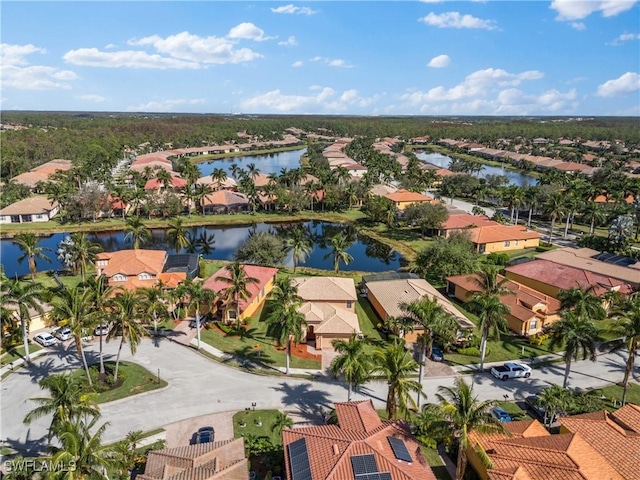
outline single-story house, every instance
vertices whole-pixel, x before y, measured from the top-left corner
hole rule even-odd
[[[225,189],[228,190],[237,190],[237,182],[233,178],[229,177],[225,178],[223,181],[215,180],[209,175],[198,178],[200,179],[196,180],[196,184],[202,184],[207,185],[213,190]]]
[[[10,180],[15,183],[24,185],[33,190],[39,182],[44,182],[48,181],[50,176],[59,171],[67,171],[71,169],[72,165],[72,161],[61,159],[55,159],[33,168],[30,171],[17,175]]]
[[[246,211],[249,205],[249,201],[245,195],[241,193],[228,190],[218,190],[209,194],[203,198],[202,203],[204,214],[215,214],[237,212]]]
[[[632,286],[623,281],[583,269],[570,266],[543,259],[538,259],[531,261],[505,267],[506,277],[552,297],[557,298],[560,291],[575,288],[587,289],[593,287],[593,293],[599,296],[608,291],[617,291],[623,294],[627,295],[633,292]]]
[[[298,294],[303,303],[298,310],[305,315],[306,325],[303,341],[314,344],[316,349],[320,350],[331,346],[331,342],[335,339],[347,340],[352,334],[362,334],[355,310],[355,305],[357,301],[357,296],[354,282],[351,278],[329,277],[300,277],[293,279],[293,283],[297,288]]]
[[[224,292],[230,285],[219,277],[230,278],[229,270],[225,267],[221,268],[207,279],[204,282],[203,287],[216,292],[220,298],[217,303],[216,309],[222,317],[221,320],[228,322],[245,320],[255,314],[264,303],[267,296],[272,290],[278,269],[276,268],[253,265],[241,265],[242,268],[248,278],[255,278],[258,282],[247,284],[248,295],[246,299],[240,298],[238,307],[234,306],[235,299],[230,299],[224,298]]]
[[[436,234],[438,236],[443,236],[448,237],[452,232],[470,229],[475,227],[492,226],[500,225],[499,223],[494,221],[483,215],[474,215],[460,211],[456,213],[451,213],[448,219],[442,223],[440,229],[432,233]]]
[[[166,189],[165,183],[161,180],[157,178],[152,178],[147,181],[144,188],[147,191],[158,191]],[[183,190],[187,185],[187,181],[183,178],[175,174],[171,176],[171,181],[169,188],[175,191]]]
[[[471,240],[475,245],[478,252],[482,254],[487,254],[495,252],[503,252],[538,247],[541,236],[537,231],[528,230],[525,226],[517,225],[498,225],[488,225],[472,228],[468,230]]]
[[[33,196],[18,201],[1,209],[0,210],[0,224],[40,222],[46,222],[52,219],[60,210],[60,205],[56,202],[50,200],[45,196]]]
[[[506,281],[503,286],[511,292],[500,296],[501,302],[509,307],[509,312],[505,317],[510,330],[520,335],[527,336],[535,334],[559,319],[560,302],[556,299],[514,281]],[[447,277],[447,293],[465,303],[470,301],[474,293],[481,291],[478,282],[480,278],[476,273],[472,275],[460,275]],[[504,277],[499,275],[497,280],[501,281]]]
[[[398,210],[402,210],[411,205],[418,203],[429,203],[434,202],[433,198],[422,194],[417,192],[412,192],[404,189],[400,189],[392,193],[389,193],[383,196],[392,201]]]

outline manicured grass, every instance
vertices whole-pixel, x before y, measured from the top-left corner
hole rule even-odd
[[[4,366],[14,362],[19,359],[24,359],[24,347],[25,346],[21,345],[4,352],[0,358],[0,366]],[[29,347],[30,355],[42,349],[40,345],[30,342]]]
[[[623,388],[619,385],[611,385],[603,388],[594,390],[594,393],[605,396],[606,402],[606,408],[611,411],[621,407],[620,403],[622,398]],[[629,382],[627,396],[626,402],[640,405],[640,385],[635,383]],[[619,375],[622,381],[622,371]],[[615,407],[613,401],[613,400],[617,401]]]
[[[355,307],[359,322],[359,324],[363,334],[367,337],[374,340],[380,340],[381,336],[379,332],[376,328],[376,326],[380,321],[368,300],[364,298],[359,297]]]
[[[219,260],[200,260],[200,270],[199,277],[205,279],[209,278],[212,275],[225,266],[230,263],[225,261]]]
[[[152,373],[140,365],[129,362],[120,362],[119,373],[124,379],[121,385],[115,388],[97,393],[95,399],[96,403],[104,403],[165,387],[168,383],[160,378],[159,382],[157,372]],[[88,391],[90,391],[88,385],[86,385],[86,375],[83,368],[73,371],[72,375],[84,382]],[[115,366],[115,362],[105,362],[105,367],[107,371],[111,371]],[[92,365],[90,368],[97,370],[99,365]]]
[[[245,324],[246,332],[243,336],[228,336],[215,327],[203,330],[200,338],[205,342],[222,351],[251,361],[271,366],[286,366],[286,352],[282,349],[276,348],[276,341],[267,335],[267,326],[266,322],[271,302],[267,301],[264,307]],[[318,369],[322,366],[320,360],[301,358],[291,354],[291,368]]]
[[[497,406],[502,408],[511,416],[513,421],[522,420],[528,420],[532,418],[527,411],[519,407],[517,403],[509,401],[501,401],[497,402]]]
[[[421,451],[427,462],[431,468],[437,480],[451,480],[451,477],[448,472],[437,450],[421,445]]]
[[[58,285],[53,276],[54,271],[47,271],[45,272],[39,272],[36,276],[35,281],[46,288],[56,288]],[[66,272],[61,272],[58,276],[61,283],[66,287],[77,287],[82,281],[82,275],[72,275]],[[85,275],[85,280],[95,274],[94,271],[88,271]],[[28,274],[24,279],[31,278]]]
[[[238,411],[233,417],[234,438],[239,438],[249,435],[253,435],[257,437],[268,437],[273,445],[282,445],[282,436],[271,430],[279,410],[256,410],[254,411]],[[262,420],[262,425],[258,426],[256,422]],[[239,425],[244,421],[246,426],[242,427]]]

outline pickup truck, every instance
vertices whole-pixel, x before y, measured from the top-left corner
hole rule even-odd
[[[492,367],[491,374],[495,377],[502,380],[506,380],[512,378],[521,378],[519,377],[529,378],[531,374],[531,368],[524,364],[516,362],[507,362],[501,366],[496,366]]]

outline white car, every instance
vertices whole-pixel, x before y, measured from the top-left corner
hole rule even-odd
[[[62,341],[66,341],[72,338],[72,334],[71,330],[67,327],[59,327],[52,332],[53,336],[57,338],[58,340]]]
[[[107,325],[101,324],[103,325],[98,325],[94,330],[94,335],[97,336],[103,336],[108,335],[109,331],[109,326]]]
[[[52,346],[53,345],[57,344],[57,339],[50,334],[45,332],[35,334],[34,339],[35,341],[44,347]]]
[[[516,362],[507,362],[500,366],[494,366],[490,371],[493,376],[499,379],[504,380],[515,378],[530,378],[532,370],[528,365],[522,363]]]

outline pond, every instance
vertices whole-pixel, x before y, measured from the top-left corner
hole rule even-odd
[[[316,221],[302,223],[309,229],[314,245],[309,257],[298,265],[327,270],[333,270],[332,258],[323,258],[331,251],[327,245],[328,239],[337,234],[345,234],[352,242],[347,251],[353,257],[353,261],[348,265],[341,264],[340,269],[347,271],[364,271],[371,272],[394,271],[405,265],[405,259],[387,245],[360,234],[353,227],[337,224]],[[270,231],[286,237],[287,230],[301,223],[275,224],[258,223],[253,225],[226,227],[201,226],[189,228],[189,235],[197,238],[204,234],[208,236],[213,235],[215,240],[212,252],[202,253],[203,259],[232,260],[237,249],[254,232]],[[16,259],[22,254],[15,243],[10,239],[1,239],[0,244],[1,262],[6,275],[12,277],[16,275],[20,276],[28,274],[28,261],[20,263]],[[41,260],[37,261],[38,271],[51,270],[60,270],[64,268],[55,253],[59,244],[68,233],[58,233],[42,238],[40,246],[50,248],[44,253],[50,258],[51,264]],[[91,233],[90,238],[101,245],[105,252],[132,248],[131,242],[125,239],[125,235],[122,231]],[[141,248],[166,250],[170,253],[177,253],[169,246],[164,229],[152,229],[152,241]],[[293,266],[290,254],[285,262],[285,266]]]
[[[478,174],[480,178],[486,177],[488,175],[502,175],[508,178],[510,184],[513,184],[519,186],[531,186],[537,184],[537,180],[535,177],[515,171],[495,166],[483,164],[483,170]],[[450,157],[437,153],[432,153],[422,152],[415,155],[422,161],[444,168],[448,168],[451,161]]]
[[[280,173],[282,168],[292,169],[300,167],[300,158],[306,151],[306,147],[302,149],[282,152],[276,152],[263,155],[255,155],[236,157],[232,157],[206,162],[199,163],[198,166],[203,177],[211,174],[214,168],[224,168],[231,177],[231,165],[236,164],[237,166],[246,170],[248,165],[252,163],[263,173],[267,174],[274,173]]]

